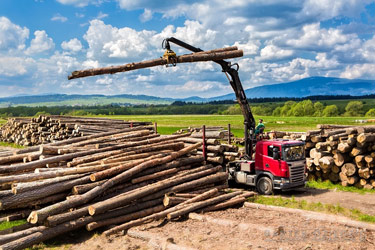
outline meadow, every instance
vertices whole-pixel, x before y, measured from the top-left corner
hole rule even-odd
[[[95,116],[98,117],[106,117],[114,119],[118,119],[140,121],[145,121],[156,122],[158,127],[158,132],[162,134],[170,134],[182,128],[193,127],[199,127],[203,125],[210,126],[220,126],[227,127],[228,124],[231,124],[232,131],[236,137],[243,137],[243,115],[138,115],[130,116],[126,115],[120,116]],[[354,121],[364,118],[356,117],[287,117],[261,116],[255,116],[256,122],[261,118],[263,119],[266,126],[266,131],[276,130],[281,131],[298,131],[302,132],[315,129],[317,124],[334,124],[359,125]]]

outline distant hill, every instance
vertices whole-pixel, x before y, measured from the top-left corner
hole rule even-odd
[[[248,89],[245,92],[248,98],[262,98],[285,97],[289,98],[296,97],[302,97],[322,95],[342,95],[361,96],[375,93],[375,80],[362,80],[358,79],[354,80],[326,77],[311,77],[295,81],[275,84],[265,85]],[[153,96],[141,95],[126,95],[128,94],[110,96],[102,95],[77,95],[55,94],[50,94],[34,96],[19,96],[0,98],[0,107],[27,105],[25,106],[55,106],[96,105],[120,104],[124,105],[145,104],[170,104],[175,101],[196,102],[203,102],[229,100],[235,99],[234,92],[226,95],[208,98],[203,98],[196,96],[178,99],[168,98],[162,98]]]
[[[259,86],[245,90],[247,98],[272,97],[301,97],[321,95],[347,95],[358,96],[371,94],[375,94],[375,80],[353,80],[340,78],[318,77],[311,77],[296,81],[283,83]],[[234,93],[232,94],[209,98],[213,100],[222,100],[235,99]]]
[[[108,96],[104,95],[78,95],[56,94],[45,94],[47,95],[23,96],[19,96],[0,98],[0,107],[15,106],[25,105],[26,106],[69,106],[92,105],[99,105],[120,104],[124,105],[145,104],[169,104],[175,101],[171,98],[162,98],[153,96],[141,95],[126,95],[128,94]]]

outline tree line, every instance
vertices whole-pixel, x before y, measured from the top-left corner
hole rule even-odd
[[[176,102],[170,105],[144,105],[126,106],[114,105],[92,106],[84,106],[74,107],[70,106],[36,107],[19,106],[15,107],[0,108],[0,117],[25,116],[33,116],[41,114],[82,116],[87,115],[161,115],[184,114],[211,114],[234,115],[241,114],[241,110],[238,104],[187,103],[183,102]],[[356,116],[375,117],[375,105],[356,100],[347,102],[340,105],[326,103],[318,101],[314,102],[310,100],[296,101],[290,100],[283,103],[277,103],[273,102],[265,103],[251,103],[251,109],[254,115],[271,116],[282,116],[286,117],[291,116],[299,117],[306,116],[326,117],[343,116]]]

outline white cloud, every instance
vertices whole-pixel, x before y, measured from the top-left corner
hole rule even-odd
[[[97,16],[97,19],[102,19],[108,17],[108,14],[104,13],[100,11]]]
[[[141,22],[145,22],[149,21],[153,18],[153,14],[151,10],[147,9],[144,9],[144,11],[140,17]]]
[[[30,47],[26,49],[26,54],[35,54],[43,52],[48,51],[54,48],[54,44],[52,38],[48,37],[47,33],[43,30],[38,30],[34,32],[35,38],[31,40]]]
[[[342,0],[338,1],[334,0],[309,0],[305,1],[302,13],[307,16],[318,16],[324,19],[327,19],[338,16],[343,15],[350,17],[355,17],[359,15],[363,10],[365,6],[374,1],[370,0]]]
[[[228,17],[224,22],[225,25],[236,25],[243,24],[247,22],[247,18],[243,17]]]
[[[61,46],[64,50],[68,50],[73,52],[77,52],[81,50],[82,50],[82,45],[80,41],[76,38],[72,39],[67,42],[68,41],[63,41],[61,45]]]
[[[0,75],[11,77],[28,74],[30,70],[35,64],[35,62],[32,58],[12,57],[0,57]]]
[[[97,61],[91,60],[87,60],[83,62],[82,65],[83,69],[96,68],[100,67],[99,66],[99,62]]]
[[[66,17],[61,15],[61,14],[58,13],[54,15],[51,19],[51,21],[56,21],[65,22],[69,19]]]
[[[259,59],[261,61],[271,61],[280,60],[284,59],[289,58],[295,53],[293,52],[295,51],[291,50],[282,49],[274,45],[267,45],[267,46],[263,48],[260,52],[260,56]]]
[[[290,39],[285,43],[296,48],[311,49],[315,50],[319,49],[324,50],[329,50],[334,48],[335,46],[346,43],[356,36],[349,34],[350,35],[343,34],[341,30],[332,28],[328,29],[320,29],[320,25],[317,23],[306,25],[303,28],[303,33],[301,37],[294,39]]]
[[[133,59],[147,58],[150,52],[149,47],[149,41],[151,37],[155,32],[143,30],[144,31],[139,31],[126,27],[120,29],[112,26],[104,24],[104,22],[100,20],[91,20],[89,28],[83,38],[88,42],[89,46],[87,57],[90,59],[107,60],[111,58],[125,58],[130,60]]]
[[[367,63],[365,64],[359,64],[348,66],[346,67],[345,71],[340,74],[340,77],[352,79],[361,78],[374,79],[375,77],[375,64],[371,64]]]
[[[25,41],[29,36],[29,31],[26,27],[22,28],[21,27],[17,25],[12,23],[8,18],[4,17],[0,17],[0,50],[6,50],[15,49],[20,50],[24,48],[25,46]]]
[[[56,0],[60,3],[66,5],[73,5],[79,7],[84,7],[90,4],[96,5],[100,5],[103,1],[104,0]]]

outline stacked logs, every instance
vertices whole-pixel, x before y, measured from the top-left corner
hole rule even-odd
[[[354,186],[360,188],[372,189],[375,188],[375,126],[357,126],[335,125],[318,125],[318,129],[307,132],[305,136],[306,148],[308,151],[306,162],[309,173],[309,180],[321,179],[324,180],[329,180],[335,183],[340,183],[344,186]]]
[[[193,154],[198,155],[203,155],[205,154],[207,162],[211,164],[218,165],[225,165],[229,162],[233,161],[240,158],[241,156],[239,152],[238,146],[232,144],[233,139],[233,134],[228,130],[222,127],[216,127],[213,126],[209,127],[205,127],[205,152],[203,152],[203,148],[194,151]],[[191,136],[179,139],[179,141],[182,141],[187,145],[195,143],[202,141],[203,135],[202,127],[197,128],[189,127],[190,128],[178,130],[175,134],[187,133]]]
[[[9,118],[7,123],[1,127],[0,139],[1,141],[10,142],[25,146],[29,146],[52,142],[67,139],[84,135],[89,135],[103,132],[114,131],[133,126],[148,125],[151,123],[137,122],[130,122],[118,120],[102,118],[87,118],[63,116],[40,116],[31,119],[25,118]]]
[[[15,155],[0,158],[0,210],[7,220],[27,217],[27,224],[0,233],[0,249],[21,249],[76,229],[84,227],[88,230],[104,228],[104,235],[110,235],[153,220],[164,219],[175,219],[193,211],[211,211],[221,209],[244,202],[247,197],[255,193],[240,191],[230,193],[222,192],[227,186],[227,173],[222,172],[222,167],[205,163],[202,156],[190,154],[202,146],[202,142],[186,145],[177,139],[187,136],[183,135],[160,136],[148,127],[140,126],[116,131],[106,132],[18,150]]]

